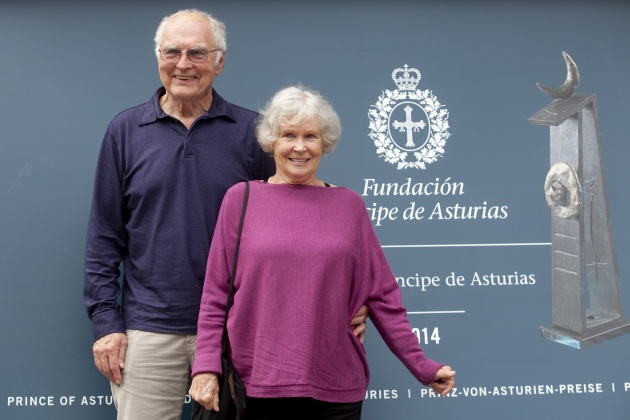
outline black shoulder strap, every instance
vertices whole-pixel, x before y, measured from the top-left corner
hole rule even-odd
[[[237,265],[242,229],[247,206],[250,187],[249,182],[245,182],[245,191],[242,208],[236,241],[233,261],[228,292],[224,321],[223,338],[223,343],[222,347],[224,352],[229,345],[227,333],[227,324],[228,314],[233,301],[234,287],[234,283]]]

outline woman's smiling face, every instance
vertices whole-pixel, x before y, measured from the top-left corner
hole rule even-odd
[[[307,120],[298,125],[284,125],[280,126],[279,135],[273,146],[273,153],[276,165],[276,174],[283,182],[293,184],[310,184],[315,182],[317,170],[322,156],[322,139],[319,124],[312,120]]]

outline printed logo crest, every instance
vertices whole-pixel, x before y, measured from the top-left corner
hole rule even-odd
[[[388,162],[396,165],[398,169],[413,168],[426,169],[426,165],[435,162],[444,152],[444,146],[449,136],[448,112],[430,90],[418,90],[417,86],[421,78],[420,72],[414,68],[409,69],[405,63],[404,68],[398,68],[393,71],[392,78],[398,88],[392,91],[384,90],[376,102],[368,112],[370,122],[369,127],[371,131],[369,136],[377,147],[377,154]]]

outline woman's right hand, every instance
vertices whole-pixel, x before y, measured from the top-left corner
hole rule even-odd
[[[217,374],[213,373],[201,373],[194,376],[189,391],[189,395],[196,401],[208,410],[219,411],[219,387]]]
[[[454,387],[455,383],[455,379],[454,379],[456,372],[452,370],[450,366],[442,366],[437,372],[435,376],[434,381],[428,385],[433,389],[434,393],[444,396],[448,395]]]

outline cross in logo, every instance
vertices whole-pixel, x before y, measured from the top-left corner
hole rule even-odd
[[[411,117],[412,107],[408,105],[404,109],[406,116],[406,121],[402,122],[394,121],[393,126],[395,128],[402,132],[406,130],[407,139],[405,147],[411,148],[415,147],[413,140],[413,132],[419,132],[420,130],[425,128],[426,124],[422,119],[418,122],[413,122]]]

